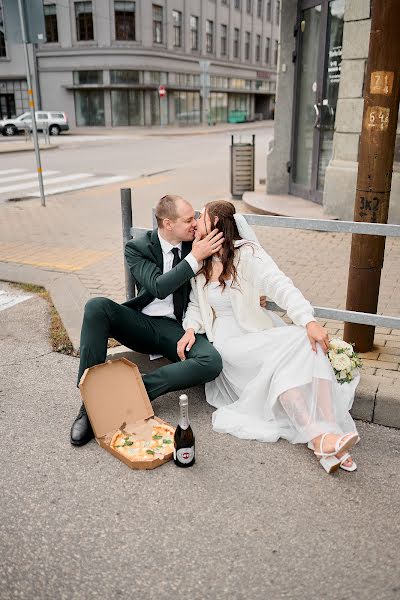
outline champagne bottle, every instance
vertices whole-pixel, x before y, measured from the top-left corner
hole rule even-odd
[[[195,462],[195,438],[190,423],[188,415],[188,396],[185,394],[179,397],[180,413],[180,417],[178,425],[175,431],[174,440],[174,461],[177,466],[186,468],[192,466]]]

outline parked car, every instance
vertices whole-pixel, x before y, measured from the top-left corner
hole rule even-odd
[[[35,112],[37,127],[38,131],[48,127],[49,135],[58,135],[63,131],[69,131],[69,126],[66,113],[59,111],[37,111]],[[0,120],[0,132],[5,136],[13,136],[29,128],[32,132],[32,119],[30,111],[12,119]]]

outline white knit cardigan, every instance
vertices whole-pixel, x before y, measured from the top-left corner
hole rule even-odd
[[[229,293],[233,312],[239,324],[245,331],[254,332],[271,328],[273,323],[268,311],[260,307],[260,296],[265,295],[286,311],[288,315],[296,325],[304,327],[311,321],[315,321],[313,308],[289,278],[281,271],[273,260],[260,246],[245,240],[238,240],[235,244],[237,249],[234,261],[237,272],[237,282],[226,288],[224,293]],[[207,298],[207,288],[204,275],[200,274],[191,280],[191,290],[189,302],[183,322],[183,327],[186,331],[191,328],[197,333],[206,334],[209,341],[213,341],[212,327],[214,318],[214,314]]]

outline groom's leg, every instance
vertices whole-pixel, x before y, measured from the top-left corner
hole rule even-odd
[[[187,357],[185,361],[181,361],[177,354],[177,344],[185,332],[180,324],[172,319],[164,318],[157,318],[158,324],[157,328],[159,336],[158,343],[158,352],[174,363],[164,366],[149,374],[142,376],[150,399],[152,400],[159,396],[168,392],[195,386],[215,379],[220,373],[222,369],[222,360],[220,355],[204,335],[196,335],[196,341],[189,353],[185,353]]]
[[[107,298],[97,297],[88,301],[85,308],[81,333],[80,350],[80,363],[78,377],[78,384],[86,368],[105,362],[107,353],[107,340],[112,337],[133,350],[143,353],[152,353],[157,351],[157,342],[158,336],[154,326],[153,319],[143,314],[139,311],[119,304]]]

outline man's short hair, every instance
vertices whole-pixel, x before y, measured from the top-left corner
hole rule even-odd
[[[178,217],[177,207],[176,205],[178,200],[186,201],[183,198],[177,195],[164,195],[159,201],[155,209],[155,214],[157,222],[159,228],[163,228],[163,220],[167,218],[174,222]]]

